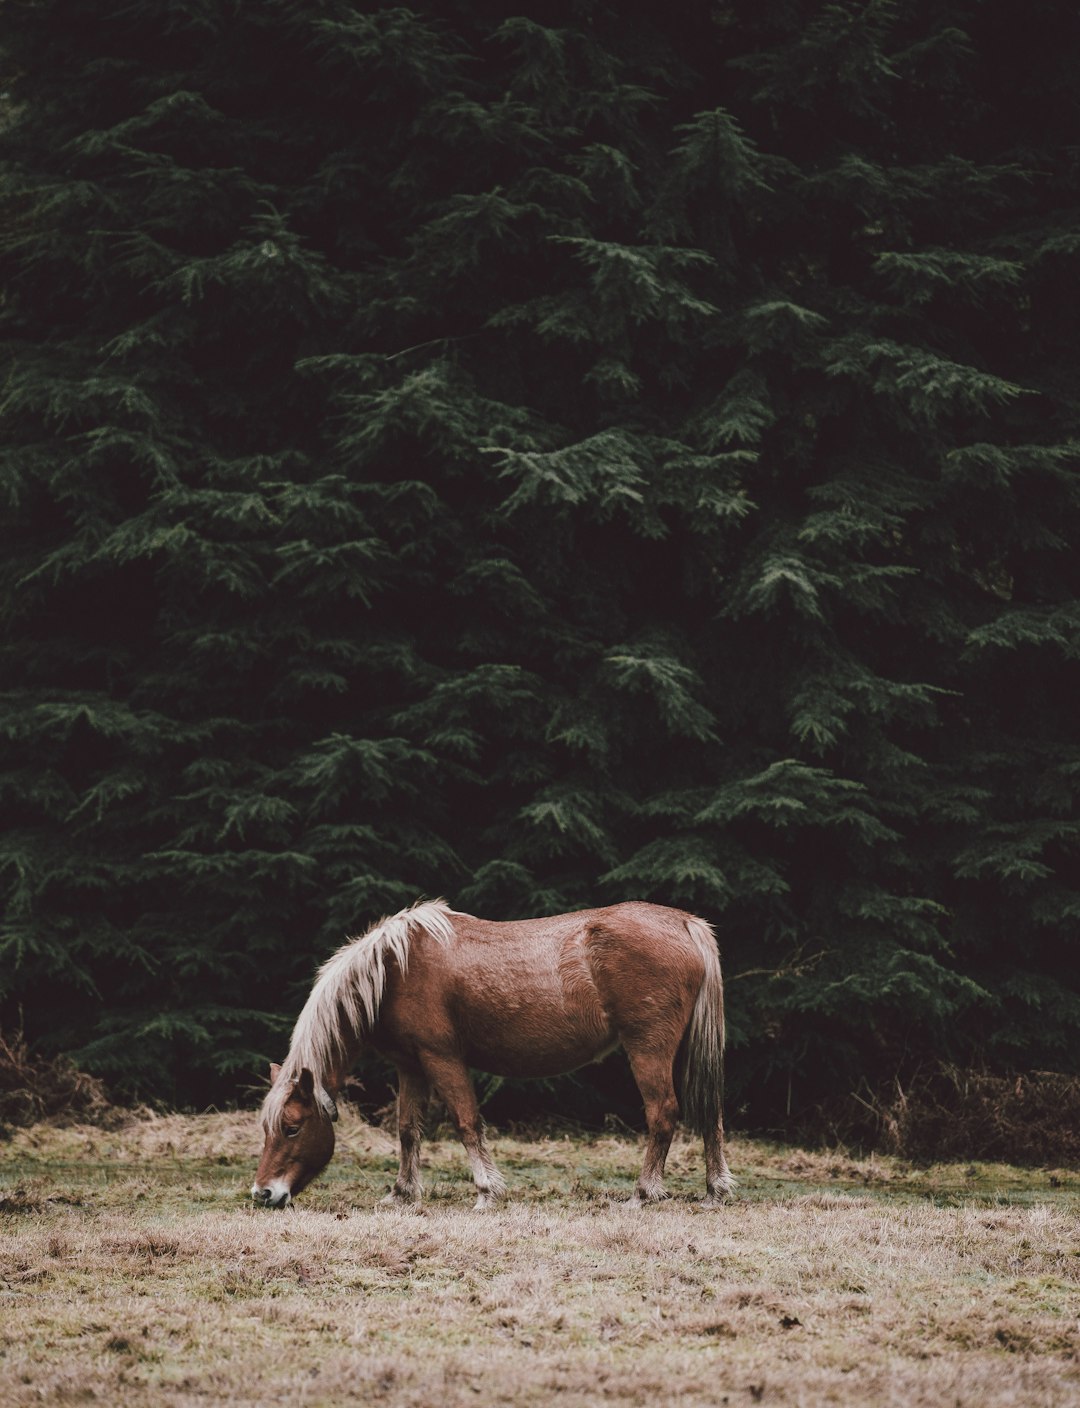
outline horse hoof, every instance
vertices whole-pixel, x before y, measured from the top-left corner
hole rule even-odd
[[[626,1207],[638,1209],[648,1205],[654,1205],[669,1200],[672,1196],[666,1189],[653,1192],[643,1192],[637,1189],[626,1202]]]
[[[392,1207],[405,1210],[414,1210],[418,1208],[421,1200],[418,1196],[410,1196],[391,1191],[380,1200],[380,1206],[387,1207]]]
[[[722,1208],[734,1200],[738,1183],[737,1179],[729,1172],[714,1185],[708,1188],[706,1193],[700,1202],[700,1206],[707,1209]]]

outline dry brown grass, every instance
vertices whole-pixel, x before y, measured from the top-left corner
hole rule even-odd
[[[672,1152],[673,1201],[635,1213],[612,1199],[630,1191],[640,1152],[633,1138],[494,1139],[513,1196],[505,1209],[475,1215],[459,1150],[446,1138],[429,1145],[423,1214],[373,1208],[392,1175],[393,1140],[344,1114],[345,1149],[296,1210],[273,1214],[246,1206],[258,1140],[254,1116],[146,1117],[117,1130],[33,1128],[0,1149],[0,1399],[14,1408],[44,1402],[149,1405],[377,1402],[386,1405],[585,1404],[970,1405],[1060,1408],[1080,1402],[1080,1219],[1070,1174],[1023,1174],[1003,1166],[916,1171],[887,1159],[860,1160],[735,1141],[731,1161],[745,1181],[741,1198],[720,1213],[701,1212],[689,1200],[702,1180],[698,1147],[681,1141]]]
[[[1056,1072],[1034,1071],[1006,1077],[986,1071],[945,1064],[918,1073],[903,1086],[898,1079],[889,1090],[851,1095],[836,1103],[829,1118],[836,1127],[848,1128],[852,1136],[892,1154],[923,1160],[975,1156],[985,1158],[1019,1157],[1027,1164],[1080,1161],[1080,1077]]]
[[[65,1057],[43,1058],[32,1055],[21,1031],[7,1036],[0,1032],[0,1138],[17,1126],[25,1126],[44,1119],[57,1123],[87,1120],[103,1123],[112,1122],[122,1114],[109,1102],[103,1082],[79,1070]]]

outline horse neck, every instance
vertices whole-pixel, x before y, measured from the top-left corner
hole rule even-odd
[[[321,1073],[316,1073],[316,1078],[320,1079],[325,1089],[335,1096],[341,1091],[358,1058],[363,1042],[357,1033],[346,1023],[341,1026],[339,1039],[340,1044],[337,1056],[327,1069]]]
[[[288,1074],[295,1080],[303,1067],[310,1069],[316,1083],[332,1095],[336,1095],[342,1088],[358,1057],[362,1040],[343,1008],[338,1006],[335,1022],[331,1026],[320,1020],[315,1030],[302,1031],[302,1025],[308,1013],[302,1014],[286,1064]]]
[[[356,1059],[363,1039],[377,1028],[387,983],[394,981],[394,971],[405,972],[411,939],[421,929],[443,942],[455,933],[445,904],[439,901],[413,907],[381,922],[361,938],[348,942],[323,965],[294,1030],[291,1067],[308,1066],[327,1089],[340,1087]]]

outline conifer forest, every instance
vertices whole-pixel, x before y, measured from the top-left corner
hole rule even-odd
[[[241,1099],[282,1052],[317,965],[343,940],[424,895],[495,920],[643,899],[690,908],[716,926],[728,988],[728,1117],[743,1128],[790,1128],[840,1094],[877,1090],[940,1062],[999,1073],[1080,1072],[1080,27],[1066,0],[690,0],[684,4],[462,0],[9,0],[0,19],[0,408],[0,780],[0,1029],[72,1060],[125,1096],[185,1103]],[[590,1120],[637,1104],[629,1076],[616,1063],[518,1097]]]

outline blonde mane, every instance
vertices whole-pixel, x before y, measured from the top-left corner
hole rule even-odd
[[[263,1103],[262,1120],[266,1129],[280,1129],[286,1099],[302,1069],[311,1070],[320,1104],[328,1103],[326,1080],[348,1052],[350,1038],[373,1028],[385,989],[387,956],[393,958],[402,973],[406,972],[411,939],[421,931],[442,944],[453,940],[452,912],[443,900],[419,903],[379,922],[363,935],[350,940],[319,968],[314,985],[294,1027],[289,1051],[278,1077]]]

